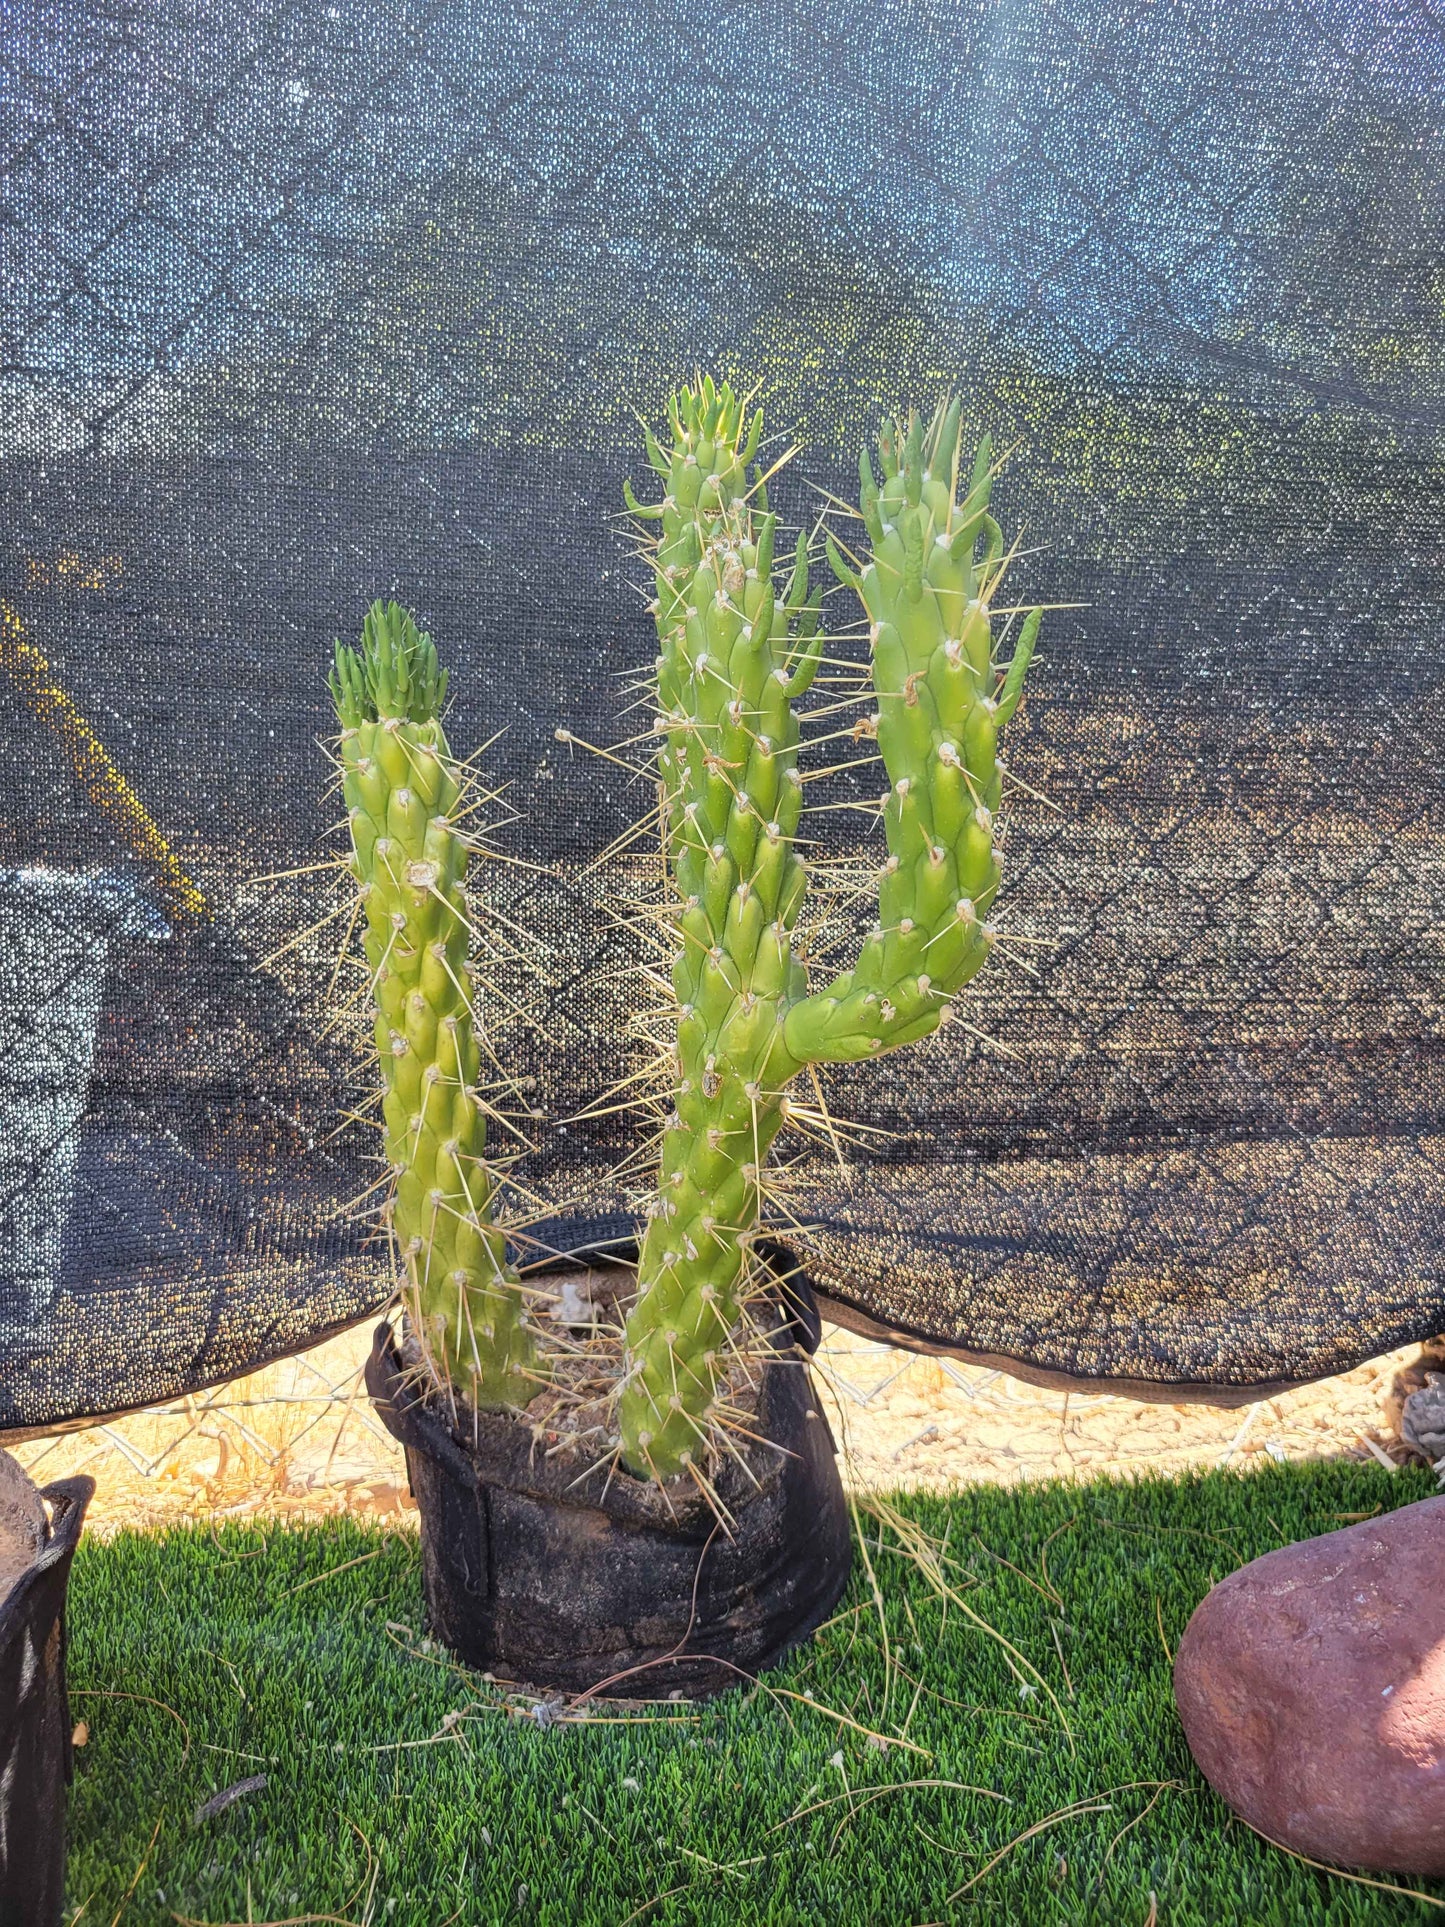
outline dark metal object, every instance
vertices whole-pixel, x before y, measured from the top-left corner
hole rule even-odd
[[[0,1453],[0,1544],[11,1558],[6,1576],[15,1579],[0,1603],[0,1927],[58,1927],[62,1911],[65,1861],[65,1799],[72,1768],[72,1730],[65,1675],[65,1600],[70,1567],[95,1482],[83,1477],[60,1481],[39,1492],[12,1461]]]
[[[572,1693],[594,1689],[625,1699],[709,1696],[771,1667],[822,1623],[844,1590],[851,1564],[849,1522],[831,1436],[790,1323],[780,1323],[777,1357],[764,1365],[757,1430],[769,1443],[745,1447],[749,1473],[729,1458],[714,1483],[732,1521],[726,1531],[697,1491],[663,1490],[604,1463],[579,1478],[575,1460],[550,1461],[528,1425],[500,1414],[480,1414],[462,1438],[406,1370],[390,1326],[379,1326],[365,1376],[381,1419],[406,1449],[408,1476],[420,1510],[424,1591],[432,1632],[469,1664],[502,1678]]]

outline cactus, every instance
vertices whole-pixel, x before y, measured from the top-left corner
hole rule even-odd
[[[812,992],[792,939],[807,880],[795,843],[802,795],[795,702],[811,685],[822,643],[801,540],[783,594],[773,584],[775,525],[763,477],[748,472],[762,429],[729,389],[706,381],[673,397],[668,450],[648,433],[648,462],[664,488],[661,503],[644,505],[626,488],[627,506],[649,529],[656,594],[658,772],[679,942],[672,974],[678,1008],[674,1098],[639,1260],[638,1296],[627,1324],[628,1367],[620,1404],[623,1458],[634,1471],[666,1479],[702,1458],[763,1200],[765,1161],[786,1115],[786,1087],[805,1065],[862,1059],[925,1037],[937,1028],[951,997],[984,965],[993,937],[986,919],[1000,880],[993,835],[1001,788],[996,737],[1018,703],[1041,612],[1030,613],[1006,670],[996,665],[989,601],[1005,565],[1001,532],[989,512],[991,455],[985,439],[959,502],[959,406],[942,405],[929,423],[886,424],[879,438],[882,484],[862,456],[860,508],[872,552],[856,569],[829,538],[833,573],[858,593],[868,620],[878,744],[890,783],[883,809],[888,854],[879,879],[878,922],[852,970]]]
[[[397,604],[375,603],[365,618],[359,652],[337,643],[330,685],[338,719],[343,785],[375,1012],[374,1034],[384,1085],[385,1153],[394,1181],[386,1212],[405,1271],[405,1294],[414,1329],[439,1380],[480,1408],[523,1404],[532,1396],[535,1358],[519,1284],[492,1213],[495,1182],[484,1160],[486,1113],[478,1091],[479,1055],[473,1028],[468,919],[463,887],[470,849],[458,826],[463,787],[439,718],[448,683],[432,642]]]

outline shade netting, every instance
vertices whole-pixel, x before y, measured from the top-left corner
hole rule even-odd
[[[555,741],[559,725],[598,745],[628,736],[622,684],[654,651],[617,514],[624,474],[642,480],[637,423],[696,365],[759,388],[772,428],[802,445],[775,492],[795,522],[852,487],[858,446],[884,409],[960,390],[968,422],[1010,452],[995,498],[1024,538],[1020,585],[1053,610],[1011,744],[1001,951],[940,1043],[824,1080],[846,1143],[795,1141],[789,1193],[819,1290],[854,1323],[1072,1378],[1226,1396],[1330,1373],[1445,1324],[1445,815],[1440,633],[1445,572],[1445,32],[1428,10],[1340,0],[1225,6],[1064,1],[509,6],[486,0],[20,2],[0,34],[0,1426],[30,1426],[155,1400],[233,1374],[369,1312],[390,1289],[385,1258],[352,1203],[377,1179],[374,1138],[354,1113],[369,1076],[350,1029],[327,1023],[338,927],[327,873],[328,646],[379,592],[414,605],[453,668],[452,741],[485,756],[514,816],[490,893],[527,964],[503,983],[529,1014],[498,1033],[533,1110],[525,1180],[563,1213],[558,1243],[624,1228],[635,1199],[609,1175],[640,1127],[625,1116],[574,1120],[634,1064],[627,971],[640,955],[611,894],[646,882],[643,855],[592,867],[646,801],[622,769]],[[865,815],[819,816],[826,849],[867,848]],[[868,797],[877,779],[840,770],[833,800]]]

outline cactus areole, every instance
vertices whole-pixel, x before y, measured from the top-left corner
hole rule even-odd
[[[330,686],[339,722],[342,780],[375,1014],[375,1045],[382,1073],[385,1155],[395,1182],[385,1210],[404,1271],[404,1293],[415,1332],[439,1382],[459,1391],[477,1408],[525,1404],[533,1391],[534,1348],[518,1280],[492,1213],[494,1182],[484,1161],[486,1114],[478,1086],[479,1054],[473,1027],[472,981],[467,962],[470,930],[463,887],[469,852],[456,820],[463,789],[439,718],[448,680],[432,643],[398,605],[377,602],[366,616],[359,651],[337,644]]]
[[[666,446],[649,433],[646,446],[661,502],[626,501],[647,535],[655,584],[657,760],[668,874],[675,897],[677,1023],[674,1100],[641,1252],[637,1298],[627,1326],[628,1372],[621,1398],[622,1455],[632,1470],[667,1479],[704,1453],[764,1196],[766,1159],[784,1119],[786,1086],[807,1065],[865,1059],[930,1035],[953,997],[983,966],[994,938],[987,919],[1000,881],[993,834],[1002,789],[996,739],[1017,705],[1040,621],[1032,611],[1005,666],[997,661],[990,601],[1005,566],[1003,537],[989,510],[992,470],[986,438],[961,491],[959,406],[882,428],[879,480],[865,452],[860,465],[861,552],[851,558],[829,537],[827,555],[839,582],[856,592],[866,617],[879,747],[889,786],[881,803],[888,852],[879,872],[877,921],[851,971],[812,988],[792,940],[808,877],[796,845],[803,789],[796,704],[814,680],[823,640],[801,539],[784,586],[775,579],[776,520],[755,461],[763,419],[710,379],[673,397]]]

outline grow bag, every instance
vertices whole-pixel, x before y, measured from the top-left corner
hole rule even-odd
[[[13,1459],[0,1452],[0,1927],[58,1927],[62,1909],[65,1862],[65,1797],[72,1766],[71,1725],[65,1678],[65,1598],[71,1562],[95,1482],[81,1476],[37,1490]]]
[[[409,1480],[420,1511],[424,1592],[431,1632],[470,1665],[504,1679],[570,1693],[596,1689],[625,1698],[703,1697],[743,1681],[772,1665],[827,1618],[847,1582],[851,1560],[849,1525],[830,1428],[814,1396],[805,1353],[817,1339],[811,1314],[780,1317],[775,1355],[763,1365],[756,1426],[762,1439],[722,1464],[713,1483],[730,1518],[726,1528],[686,1479],[658,1488],[605,1461],[579,1476],[576,1459],[548,1460],[545,1441],[524,1421],[500,1414],[467,1414],[465,1435],[424,1395],[388,1324],[378,1329],[365,1378],[383,1422],[405,1448]],[[803,1306],[807,1288],[792,1278],[788,1297]]]

